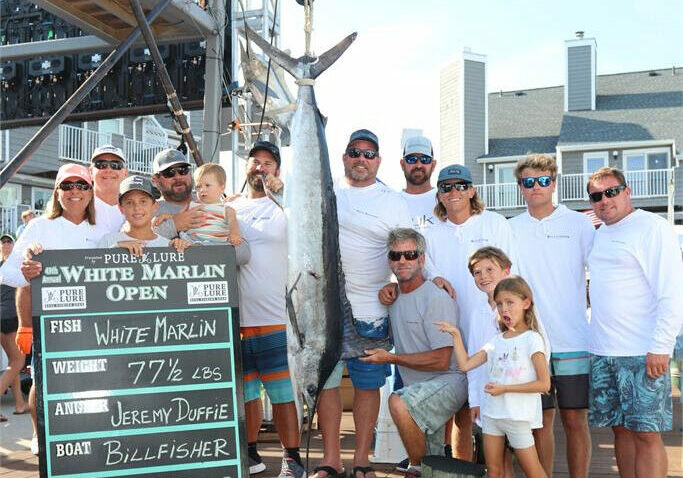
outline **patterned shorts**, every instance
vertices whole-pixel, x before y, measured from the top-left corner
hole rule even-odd
[[[281,325],[269,326],[241,327],[244,392],[244,401],[248,402],[260,398],[260,388],[262,383],[273,404],[286,403],[294,400],[293,391],[289,373],[286,334],[286,325]]]
[[[589,408],[589,424],[594,427],[602,427],[623,426],[631,431],[642,432],[659,432],[671,430],[673,425],[670,371],[656,379],[649,378],[646,373],[645,356],[618,357],[592,356],[591,362]]]

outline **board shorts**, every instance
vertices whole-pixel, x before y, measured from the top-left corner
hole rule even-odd
[[[542,394],[542,409],[554,409],[556,404],[561,409],[588,409],[590,360],[591,353],[584,351],[551,353],[550,364],[551,388],[548,394]]]
[[[323,388],[325,390],[336,388],[340,386],[343,372],[344,364],[345,363],[354,388],[361,390],[376,390],[382,387],[386,381],[386,377],[391,376],[391,369],[389,364],[375,364],[362,362],[358,359],[349,359],[347,360],[338,362]]]
[[[270,400],[273,404],[285,403],[294,401],[293,390],[289,371],[287,347],[286,325],[281,325],[246,327],[241,327],[241,337],[242,361],[245,403],[260,398],[260,387],[263,385]]]
[[[18,317],[2,317],[0,320],[0,332],[4,334],[10,334],[16,332],[18,329]]]

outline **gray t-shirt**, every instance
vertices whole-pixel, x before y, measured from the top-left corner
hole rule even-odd
[[[187,204],[181,204],[170,202],[162,199],[157,201],[159,206],[155,215],[156,216],[163,214],[171,214],[173,215],[186,209]],[[167,219],[157,226],[154,230],[156,233],[168,239],[172,239],[179,236],[172,219]]]
[[[442,321],[458,326],[458,311],[455,301],[444,291],[440,289],[429,280],[410,293],[400,293],[396,301],[391,305],[389,310],[395,349],[398,354],[407,354],[424,352],[448,346],[453,346],[453,340],[451,335],[440,331],[433,322]],[[458,389],[467,387],[465,374],[458,369],[454,356],[452,354],[449,371],[420,371],[399,365],[400,374],[405,386],[438,378],[446,381]]]
[[[111,248],[118,247],[118,242],[125,241],[139,241],[139,240],[128,235],[124,232],[112,232],[103,236],[98,243],[98,248]],[[158,235],[154,240],[145,240],[146,247],[167,247],[170,241],[166,238]]]

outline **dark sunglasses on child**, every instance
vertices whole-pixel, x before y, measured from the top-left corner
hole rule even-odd
[[[440,183],[438,187],[439,192],[445,194],[450,193],[454,189],[461,192],[468,190],[472,186],[471,183]]]
[[[618,186],[611,187],[602,191],[590,193],[589,196],[590,202],[595,203],[600,202],[603,197],[603,193],[607,198],[611,198],[616,196],[628,186],[624,185],[620,185]]]
[[[428,156],[420,156],[413,154],[409,155],[407,155],[403,158],[406,163],[411,165],[416,164],[419,160],[421,164],[427,165],[431,164],[432,160],[432,158]]]
[[[189,165],[181,165],[179,166],[172,167],[164,170],[159,173],[162,177],[169,179],[174,177],[176,173],[183,177],[189,173],[190,169]]]
[[[378,155],[378,151],[369,149],[349,148],[345,153],[351,158],[358,158],[361,154],[367,159],[374,159]]]
[[[551,185],[552,181],[552,177],[547,175],[536,177],[525,177],[521,178],[519,182],[524,188],[528,189],[532,189],[537,182],[541,187],[547,187]]]
[[[395,251],[391,250],[388,253],[388,257],[391,261],[395,262],[400,261],[401,257],[405,257],[406,260],[411,261],[416,260],[420,255],[417,250],[399,251]]]
[[[95,168],[100,170],[109,168],[116,171],[122,170],[125,166],[123,162],[119,161],[111,160],[95,160],[93,163]]]
[[[75,182],[69,182],[65,181],[60,183],[58,187],[64,191],[69,191],[75,188],[79,190],[84,191],[90,190],[92,186],[86,182],[81,181]]]

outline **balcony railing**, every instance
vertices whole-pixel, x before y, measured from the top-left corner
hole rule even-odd
[[[89,164],[91,155],[94,149],[99,146],[112,143],[112,134],[93,131],[78,127],[67,125],[59,125],[59,159],[65,161],[74,161]],[[154,156],[164,148],[160,145],[139,141],[124,137],[123,149],[129,171],[134,173],[151,175],[151,166]]]
[[[15,234],[16,230],[18,226],[18,209],[16,205],[12,207],[0,207],[0,232],[4,233],[8,233]]]
[[[63,124],[59,126],[59,158],[62,160],[89,163],[91,154],[96,147],[112,143],[112,133],[102,133],[78,127]]]
[[[479,196],[484,202],[487,208],[492,209],[521,208],[526,207],[523,198],[516,183],[500,183],[496,184],[476,185]]]
[[[647,198],[666,197],[668,194],[668,187],[674,173],[673,169],[657,169],[655,170],[629,171],[624,172],[627,184],[631,187],[631,197],[637,199]],[[588,201],[586,186],[590,174],[586,173],[579,174],[568,174],[560,176],[559,187],[560,199],[564,201]]]

